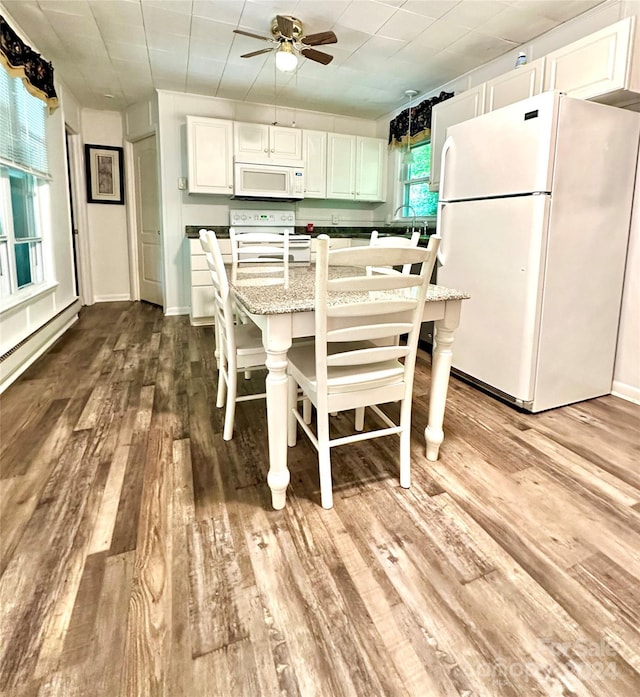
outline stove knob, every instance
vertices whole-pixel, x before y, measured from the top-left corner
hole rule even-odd
[[[242,215],[241,218],[244,222],[245,221],[247,217],[246,215]]]

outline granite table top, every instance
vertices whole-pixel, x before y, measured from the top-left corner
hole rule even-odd
[[[258,315],[281,314],[313,311],[315,295],[315,264],[291,265],[288,271],[288,283],[281,277],[268,277],[258,274],[243,274],[240,278],[229,268],[229,282],[237,298],[250,313]],[[433,302],[469,299],[470,295],[466,292],[431,284],[428,289],[426,302]],[[357,295],[351,294],[340,297],[337,293],[334,302],[338,304],[358,301]],[[353,269],[337,268],[332,271],[344,275],[352,275]]]

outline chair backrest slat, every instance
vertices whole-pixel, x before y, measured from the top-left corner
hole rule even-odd
[[[420,239],[420,230],[412,230],[411,237],[396,235],[387,235],[381,238],[377,230],[373,230],[371,234],[370,241],[370,246],[389,247],[417,247]],[[379,273],[394,273],[390,267],[384,266],[374,270]],[[401,273],[404,274],[410,273],[411,267],[411,263],[403,264]]]
[[[328,367],[335,366],[367,365],[379,362],[402,358],[409,354],[409,350],[407,346],[397,345],[391,346],[383,346],[356,350],[352,350],[339,353],[333,353],[327,356],[327,363]]]
[[[365,325],[358,327],[352,327],[328,330],[327,335],[328,340],[333,342],[348,341],[357,341],[378,339],[390,336],[395,336],[409,332],[413,326],[410,322],[398,322],[394,323],[381,323],[370,325]]]
[[[329,280],[328,287],[330,291],[375,290],[391,290],[421,286],[421,280],[420,276],[414,275],[375,275],[372,277],[361,276],[355,277],[348,277]]]
[[[347,305],[327,306],[327,317],[334,317],[366,316],[371,314],[372,306],[372,302],[375,302],[376,310],[376,314],[386,314],[402,312],[415,309],[418,303],[417,299],[396,300],[390,299],[386,301],[379,298],[377,301],[364,301]]]

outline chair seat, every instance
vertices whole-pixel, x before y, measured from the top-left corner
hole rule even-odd
[[[237,353],[242,354],[260,352],[265,354],[262,342],[262,335],[260,329],[253,323],[235,325],[234,329],[235,333]]]

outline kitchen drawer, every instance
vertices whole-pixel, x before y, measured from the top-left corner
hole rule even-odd
[[[206,258],[206,254],[202,254],[198,255],[191,255],[191,266],[192,274],[197,271],[209,271],[209,269]]]
[[[191,323],[195,325],[209,325],[214,323],[214,304],[213,287],[211,286],[204,286],[192,287],[191,292]]]
[[[191,275],[191,284],[193,287],[206,286],[212,286],[212,281],[211,274],[208,268],[205,270],[192,270]]]

